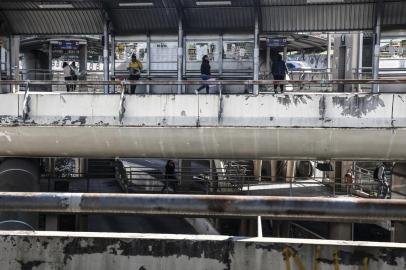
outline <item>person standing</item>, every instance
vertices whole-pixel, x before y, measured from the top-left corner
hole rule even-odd
[[[67,62],[63,62],[63,65],[62,65],[64,77],[65,82],[73,80],[72,79],[72,70],[70,66]],[[72,88],[72,86],[70,85],[66,85],[67,92],[70,92]]]
[[[205,81],[209,80],[211,75],[211,68],[208,55],[204,55],[202,59],[201,68],[200,67],[201,75],[201,79]],[[209,94],[209,85],[202,85],[194,92],[198,95],[199,91],[205,88],[206,89],[206,93]]]
[[[389,186],[385,173],[385,164],[381,162],[382,163],[378,163],[375,169],[373,174],[374,180],[378,182],[378,197],[382,199],[385,199],[387,196],[389,192],[390,194]]]
[[[132,53],[131,61],[127,69],[129,71],[129,75],[128,79],[131,81],[136,81],[140,79],[142,68],[143,70],[143,66],[142,64],[137,58],[135,52],[133,55]],[[135,94],[136,86],[137,85],[131,85],[130,90],[130,94]]]
[[[165,167],[165,179],[164,186],[161,191],[162,192],[163,192],[168,189],[169,186],[174,192],[176,192],[177,186],[177,180],[175,170],[176,167],[174,161],[172,160],[168,160]]]
[[[285,61],[282,60],[282,56],[279,54],[278,54],[276,59],[277,60],[273,62],[272,67],[272,71],[273,79],[276,80],[284,80],[286,79],[286,75],[288,72],[288,70]],[[279,84],[281,91],[282,94],[284,90],[284,86],[283,84]],[[274,84],[274,90],[276,94],[277,92],[277,90],[278,84]]]

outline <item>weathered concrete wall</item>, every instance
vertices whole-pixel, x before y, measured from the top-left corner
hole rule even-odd
[[[335,159],[348,160],[361,159],[406,160],[406,105],[406,94],[352,94],[316,93],[310,94],[226,95],[221,98],[216,95],[142,95],[126,96],[124,103],[124,114],[120,115],[120,95],[98,95],[70,93],[31,94],[27,109],[28,117],[23,120],[23,94],[3,94],[0,103],[0,156],[73,156],[96,157],[130,157],[240,159]]]
[[[3,94],[0,103],[0,126],[16,125],[87,126],[97,125],[106,126],[179,127],[288,127],[357,128],[406,128],[406,94],[338,94],[334,93],[284,94],[271,94],[254,96],[250,95],[225,95],[221,98],[217,95],[130,95],[125,97],[123,119],[119,120],[120,100],[120,95],[100,95],[69,93],[38,93],[29,95],[27,120],[22,120],[24,95],[20,94]]]
[[[165,270],[169,269],[218,270],[230,269],[234,270],[293,269],[337,269],[344,270],[367,269],[371,270],[404,269],[406,265],[406,244],[339,241],[272,238],[235,238],[224,236],[208,236],[133,234],[68,233],[58,232],[40,232],[36,233],[16,232],[0,232],[0,260],[2,268],[10,270],[54,270],[58,269],[117,270]]]

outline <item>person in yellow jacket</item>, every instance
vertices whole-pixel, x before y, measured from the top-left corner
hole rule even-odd
[[[142,63],[138,60],[135,54],[133,54],[131,58],[131,61],[127,69],[129,71],[129,75],[128,79],[132,81],[139,80],[141,75],[141,70],[142,72],[143,67]],[[135,94],[136,86],[137,85],[131,85],[130,90],[130,94]]]

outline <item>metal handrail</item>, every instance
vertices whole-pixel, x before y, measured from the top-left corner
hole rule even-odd
[[[127,80],[123,81],[64,81],[34,80],[0,80],[0,85],[27,85],[31,86],[40,85],[114,85],[118,86],[123,85],[256,85],[293,84],[304,85],[311,84],[334,85],[357,84],[406,84],[406,78],[388,79],[364,79],[360,80],[356,79],[343,79],[321,80],[243,80],[149,80],[131,81]]]

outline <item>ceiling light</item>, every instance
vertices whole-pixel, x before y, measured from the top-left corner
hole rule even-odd
[[[122,7],[141,7],[154,6],[154,3],[152,2],[123,2],[119,3],[119,6]]]
[[[68,3],[41,3],[43,4],[38,4],[38,7],[42,9],[69,9],[74,8],[72,4]]]
[[[199,6],[222,6],[231,5],[231,1],[196,1],[196,5]]]

